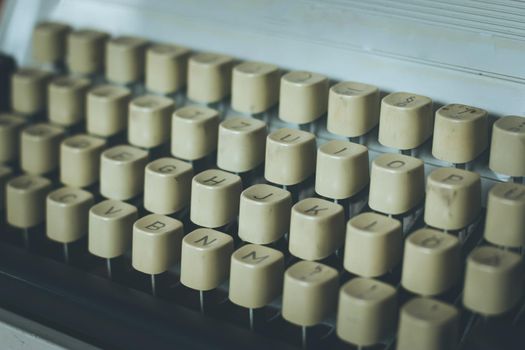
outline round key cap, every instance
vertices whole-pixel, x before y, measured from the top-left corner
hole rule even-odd
[[[71,126],[78,123],[84,119],[85,105],[84,107],[85,96],[90,84],[89,79],[70,77],[65,76],[54,79],[48,86],[48,115],[50,122],[64,126]]]
[[[67,50],[66,59],[68,67],[71,72],[83,75],[90,75],[102,72],[104,65],[104,51],[106,42],[110,36],[106,33],[89,29],[74,30],[67,36]]]
[[[324,76],[319,74],[303,71],[293,71],[282,76],[280,85],[279,112],[279,118],[287,122],[299,124],[304,124],[309,123],[317,119],[326,113],[328,101],[328,79]]]
[[[337,316],[337,327],[336,329],[338,337],[347,342],[360,346],[368,346],[376,344],[388,338],[395,330],[397,312],[396,289],[388,284],[376,280],[363,278],[354,278],[341,287],[339,295],[339,302]]]
[[[219,168],[233,172],[240,173],[252,170],[264,162],[265,150],[266,128],[266,123],[256,119],[239,117],[235,117],[224,120],[219,126],[217,153],[217,164]]]
[[[41,223],[45,220],[46,197],[51,188],[51,181],[42,177],[30,175],[23,175],[12,179],[6,184],[6,196],[7,222],[11,225],[18,228],[28,228],[33,227]]]
[[[422,296],[432,296],[440,294],[448,290],[458,282],[461,266],[461,253],[459,240],[454,236],[436,230],[423,228],[416,231],[406,238],[403,262],[403,267],[401,284],[406,289]]]
[[[466,163],[473,160],[487,148],[488,138],[488,115],[486,111],[478,108],[459,104],[451,104],[441,108],[436,112],[435,119],[432,153],[435,158],[452,163]]]
[[[180,260],[182,240],[184,235],[183,230],[183,225],[180,221],[166,216],[155,214],[151,214],[136,221],[133,226],[132,253],[132,265],[134,269],[144,273],[153,275],[162,273],[166,271],[173,265]]]
[[[6,185],[9,180],[12,176],[13,174],[13,170],[9,167],[0,165],[0,212],[3,212],[4,209],[6,204]]]
[[[489,166],[495,172],[511,176],[521,177],[525,177],[525,157],[521,156],[525,154],[525,117],[513,116],[501,117],[494,123],[492,131],[492,137]]]
[[[51,76],[50,72],[29,68],[21,68],[11,76],[11,106],[14,112],[20,113],[26,115],[33,115],[45,111],[47,100],[47,84]]]
[[[344,216],[343,207],[332,202],[317,198],[308,198],[299,202],[292,207],[290,226],[289,249],[290,253],[299,258],[306,260],[317,260],[326,258],[340,248],[344,241]]]
[[[256,184],[243,191],[241,194],[240,202],[238,236],[244,241],[256,244],[268,244],[277,241],[289,231],[290,219],[290,212],[292,205],[291,195],[288,191],[272,186],[265,184]]]
[[[160,158],[148,164],[145,169],[144,202],[144,206],[147,210],[157,214],[171,214],[179,211],[189,205],[190,201],[191,187],[191,183],[193,176],[193,169],[191,165],[185,162],[171,158]]]
[[[268,135],[266,141],[265,168],[264,177],[269,181],[281,185],[295,185],[305,180],[315,172],[315,155],[316,151],[315,136],[308,132],[293,129],[283,128],[275,131]]]
[[[92,134],[104,137],[112,136],[126,129],[128,114],[128,104],[131,94],[130,90],[123,87],[108,85],[101,85],[90,90],[87,96],[87,123],[86,127],[88,132]]]
[[[110,199],[125,200],[133,198],[143,191],[144,181],[144,168],[147,164],[148,154],[146,151],[126,145],[119,145],[111,148],[102,153],[101,157],[100,186],[100,191],[102,195]]]
[[[448,350],[457,348],[459,328],[459,312],[455,307],[446,303],[432,299],[426,298],[414,298],[405,304],[402,308],[400,314],[399,324],[396,350],[412,350],[416,349],[435,350]]]
[[[153,95],[145,95],[136,98],[131,101],[129,105],[128,132],[128,142],[133,145],[139,147],[150,148],[158,146],[169,141],[170,129],[171,115],[174,108],[174,101],[165,97]]]
[[[136,37],[121,36],[110,40],[106,42],[105,55],[105,59],[106,79],[111,82],[119,84],[129,84],[141,80],[144,74],[145,49],[148,43],[145,39]]]
[[[382,99],[380,116],[378,141],[385,146],[404,150],[416,148],[426,141],[432,134],[433,125],[432,104],[432,100],[427,97],[410,93],[402,92],[397,92],[388,95]]]
[[[19,155],[20,141],[20,134],[22,129],[25,125],[26,119],[19,115],[10,113],[0,113],[0,163],[8,163],[16,161]]]
[[[188,106],[176,110],[173,114],[172,120],[171,151],[172,155],[178,158],[189,160],[196,160],[204,157],[216,150],[219,120],[219,115],[216,110],[209,108],[197,106]]]
[[[92,194],[84,190],[67,187],[62,187],[52,192],[47,196],[46,205],[46,234],[48,238],[54,241],[62,243],[68,243],[76,241],[88,233],[88,214],[91,207],[94,203],[94,199]]]
[[[348,221],[346,228],[345,253],[344,258],[344,266],[346,270],[357,275],[365,277],[375,277],[383,275],[392,270],[400,261],[402,256],[403,240],[401,223],[397,220],[376,213],[370,212],[360,214]]]
[[[275,65],[257,62],[244,62],[234,67],[232,77],[232,108],[236,111],[244,113],[255,114],[266,111],[277,103],[279,98],[279,80],[281,74],[279,68]]]
[[[349,198],[361,190],[368,184],[369,180],[368,149],[364,146],[346,141],[336,140],[332,140],[322,145],[317,152],[315,191],[322,196],[335,199],[340,199]]]
[[[187,66],[190,50],[184,47],[165,44],[155,44],[148,48],[146,54],[146,85],[147,89],[153,92],[164,94],[174,93],[186,85],[187,71]]]
[[[519,301],[523,294],[523,259],[517,254],[492,247],[477,247],[472,251],[467,259],[463,295],[463,305],[471,311],[487,316],[498,315],[506,312],[513,308]]]
[[[57,63],[64,58],[66,49],[66,38],[71,29],[68,25],[56,22],[41,22],[34,28],[32,39],[32,53],[33,57],[38,63],[49,64]]]
[[[488,195],[487,209],[484,236],[486,240],[494,244],[509,247],[520,247],[525,246],[525,185],[506,183],[498,183],[492,187]]]
[[[220,170],[210,169],[202,172],[193,177],[191,191],[191,221],[197,225],[210,228],[217,228],[232,222],[237,217],[239,209],[239,199],[242,188],[241,180],[239,176]]]
[[[190,100],[203,103],[212,103],[217,102],[230,94],[232,70],[234,63],[233,57],[224,55],[209,53],[199,53],[190,57],[188,64],[188,78],[187,95]]]
[[[192,289],[205,291],[214,289],[227,279],[230,271],[230,261],[234,246],[232,237],[219,231],[203,228],[199,228],[185,236],[182,242],[181,269],[180,279],[182,284]]]
[[[463,228],[472,222],[479,215],[481,208],[481,189],[480,176],[476,173],[458,169],[450,168],[440,168],[431,172],[427,179],[426,197],[425,204],[424,219],[426,224],[444,230],[455,230]]]
[[[349,137],[354,137],[364,135],[378,124],[379,120],[379,91],[377,87],[356,82],[341,82],[331,87],[329,92],[328,107],[327,129],[334,134]]]
[[[268,304],[282,293],[282,289],[284,266],[284,257],[282,253],[274,249],[263,246],[248,244],[235,251],[231,256],[230,280],[229,285],[229,298],[231,302],[246,308],[259,308]]]
[[[416,207],[423,200],[425,192],[424,171],[424,163],[420,160],[413,157],[397,154],[384,154],[379,156],[372,162],[371,171],[370,183],[369,206],[373,209],[383,213],[395,215],[404,213]]]
[[[24,129],[21,135],[21,168],[27,173],[40,175],[48,173],[58,168],[60,144],[64,135],[64,131],[61,127],[50,124],[39,123],[31,125]]]
[[[74,187],[87,187],[97,182],[99,178],[100,166],[100,156],[106,144],[106,140],[85,134],[81,134],[67,138],[61,143],[60,152],[60,181],[66,185]]]
[[[114,200],[106,200],[91,207],[89,214],[89,224],[88,247],[90,253],[103,258],[110,259],[123,255],[130,250],[132,241],[133,224],[137,219],[137,208],[127,203]]]

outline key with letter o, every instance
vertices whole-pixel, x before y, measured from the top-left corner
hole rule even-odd
[[[492,137],[489,166],[492,171],[506,175],[517,177],[525,177],[525,146],[525,117],[515,116],[507,116],[498,119],[493,126],[492,133]]]
[[[21,168],[26,172],[30,174],[43,175],[55,171],[59,164],[60,145],[64,135],[64,129],[58,126],[50,124],[39,123],[30,125],[22,131],[21,138]]]
[[[48,86],[48,115],[50,122],[67,127],[71,126],[83,121],[85,114],[85,103],[86,94],[90,84],[89,80],[84,78],[78,78],[65,76],[54,79]]]
[[[87,96],[87,114],[86,127],[88,132],[97,136],[108,137],[112,136],[126,129],[128,116],[128,104],[131,94],[130,90],[124,87],[109,85],[100,85],[90,90]]]
[[[101,73],[104,67],[104,51],[106,43],[109,37],[108,33],[87,29],[82,29],[80,30],[75,30],[68,34],[67,41],[67,50],[66,59],[69,70],[73,73],[84,75],[91,75]]]
[[[146,52],[146,85],[147,89],[153,92],[164,94],[169,94],[174,93],[186,85],[187,71],[187,64],[190,50],[186,48],[178,46],[166,44],[156,44],[149,47]]]
[[[97,182],[99,178],[100,168],[100,156],[106,144],[105,140],[100,138],[84,134],[80,134],[65,139],[61,144],[60,151],[60,180],[63,184],[74,187],[87,187]]]
[[[47,101],[47,84],[51,77],[50,73],[42,70],[27,68],[19,68],[11,77],[11,106],[14,112],[26,115],[33,115],[46,111]]]
[[[132,100],[129,105],[128,130],[128,142],[132,145],[145,148],[152,148],[163,144],[169,141],[171,116],[174,108],[174,102],[170,99],[165,97],[153,95],[143,95]]]
[[[26,119],[19,115],[8,113],[0,113],[0,163],[10,163],[18,160],[20,144],[20,137],[22,128],[26,125]]]
[[[66,50],[66,38],[71,29],[68,25],[56,22],[41,22],[34,28],[32,38],[32,56],[38,63],[45,64],[56,64],[63,60]]]
[[[6,196],[7,222],[14,227],[26,229],[36,226],[45,220],[46,197],[51,188],[51,181],[43,177],[30,175],[21,175],[10,180],[6,186]]]
[[[105,53],[105,67],[106,79],[113,83],[125,85],[130,83],[137,82],[143,78],[144,72],[145,51],[148,43],[145,39],[136,37],[122,36],[113,38],[106,42]]]
[[[202,103],[212,103],[217,102],[224,98],[230,94],[232,69],[234,62],[233,58],[229,56],[211,53],[199,53],[190,57],[188,64],[188,78],[187,95],[190,100]]]

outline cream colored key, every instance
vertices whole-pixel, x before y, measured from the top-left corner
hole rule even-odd
[[[354,82],[340,82],[330,88],[328,102],[328,109],[327,128],[331,133],[348,137],[357,137],[365,134],[377,125],[379,121],[379,91],[377,87],[371,85]]]
[[[525,177],[525,157],[522,156],[525,154],[525,117],[513,116],[507,116],[498,119],[493,125],[489,167],[495,172],[511,176],[520,177]]]
[[[13,170],[9,167],[0,165],[0,212],[4,212],[3,211],[6,205],[6,185],[9,180],[12,176],[13,174]]]
[[[131,249],[133,225],[137,218],[137,207],[124,202],[113,200],[106,200],[91,207],[89,214],[89,225],[88,248],[90,253],[102,258],[111,259],[123,255]]]
[[[484,236],[486,240],[494,244],[507,247],[520,247],[525,246],[525,185],[509,183],[498,183],[492,187],[488,195],[486,218]]]
[[[127,145],[119,145],[111,148],[102,153],[101,157],[100,174],[100,191],[102,195],[110,199],[123,200],[130,199],[138,195],[143,191],[144,181],[144,168],[147,164],[148,154],[146,151]]]
[[[339,277],[338,271],[329,266],[315,262],[305,261],[301,261],[296,263],[287,269],[284,275],[284,279],[282,309],[282,316],[287,321],[300,326],[312,326],[321,322],[329,316],[335,311],[337,298]]]
[[[454,236],[432,229],[425,228],[420,229],[409,235],[405,242],[405,247],[403,261],[402,279],[401,283],[404,288],[414,293],[424,296],[433,296],[438,295],[448,290],[458,282],[461,266],[461,253],[459,240]]]
[[[239,199],[242,189],[241,177],[221,170],[209,169],[198,174],[193,177],[191,191],[191,221],[197,225],[210,228],[217,228],[232,222],[237,217],[239,210]]]
[[[369,174],[368,151],[367,147],[346,141],[336,140],[332,140],[322,145],[317,152],[315,191],[322,196],[335,199],[342,199],[350,197],[354,195],[365,187],[369,181]]]
[[[387,214],[395,215],[405,213],[414,208],[421,203],[425,195],[424,164],[421,160],[413,157],[397,154],[383,154],[374,159],[371,166],[369,205],[374,210]]]
[[[46,205],[46,234],[48,238],[54,241],[62,243],[70,243],[78,240],[88,233],[88,219],[89,211],[94,202],[94,198],[92,194],[86,191],[69,187],[62,187],[52,192],[47,196]]]
[[[308,198],[299,202],[292,207],[290,225],[289,246],[289,250],[291,254],[301,259],[308,260],[318,260],[323,259],[329,256],[343,245],[345,232],[344,214],[343,207],[337,204],[318,198]]]
[[[248,188],[241,193],[240,201],[238,234],[240,239],[246,242],[257,244],[269,244],[278,240],[282,237],[289,231],[290,219],[290,213],[292,205],[292,200],[290,192],[276,187],[265,184],[257,184]]]
[[[472,172],[459,169],[449,168],[440,168],[431,172],[427,179],[424,219],[426,224],[444,230],[455,230],[463,228],[473,222],[480,212],[481,208],[481,184],[479,174]]]
[[[106,33],[89,29],[74,30],[67,36],[67,52],[66,59],[69,70],[74,73],[84,75],[90,75],[102,72],[104,65],[104,53],[106,42],[110,36]]]
[[[182,240],[184,235],[183,230],[183,225],[180,221],[166,216],[155,214],[151,214],[136,221],[133,227],[132,252],[132,266],[137,270],[144,273],[154,275],[164,272],[180,260]]]
[[[344,266],[346,270],[354,274],[364,277],[377,277],[385,274],[392,270],[400,261],[402,256],[403,246],[402,226],[399,221],[380,214],[372,212],[360,214],[348,221],[346,228],[345,253],[344,258]]]
[[[61,143],[60,152],[60,180],[63,184],[74,187],[87,187],[97,182],[99,178],[100,166],[100,156],[106,145],[106,141],[100,138],[84,134],[80,134],[67,138]]]
[[[148,44],[147,40],[137,37],[121,36],[110,40],[106,42],[105,53],[105,63],[106,79],[111,82],[119,84],[128,84],[142,80],[144,73],[145,51]]]
[[[187,160],[196,160],[204,157],[215,151],[217,144],[219,119],[219,115],[217,111],[213,109],[199,106],[188,106],[176,110],[172,116],[171,153],[175,157]]]
[[[232,237],[219,231],[203,228],[199,228],[185,236],[182,243],[181,268],[181,272],[180,279],[182,284],[190,288],[203,291],[211,290],[216,288],[227,279],[230,271],[230,261],[234,246]]]
[[[128,104],[131,94],[130,90],[123,87],[108,85],[101,85],[90,90],[87,96],[87,107],[86,112],[87,116],[86,127],[88,132],[92,134],[104,137],[112,136],[126,129],[127,125],[128,111]]]
[[[20,134],[22,129],[25,125],[26,119],[19,115],[11,113],[0,113],[0,163],[8,163],[16,161],[19,155],[20,141]]]
[[[461,164],[469,162],[473,160],[484,151],[488,144],[488,115],[486,111],[478,108],[459,104],[451,104],[440,108],[436,113],[435,120],[432,153],[435,158],[448,162]]]
[[[45,71],[29,68],[21,68],[11,76],[11,106],[14,112],[20,113],[26,115],[33,115],[45,111],[47,102],[47,84],[51,77],[50,73]]]
[[[144,95],[131,100],[129,107],[128,132],[128,142],[135,146],[147,148],[151,148],[162,145],[164,143],[168,142],[170,135],[170,129],[171,115],[175,106],[173,100],[165,97],[153,95]]]
[[[265,150],[266,128],[266,123],[256,119],[239,117],[235,117],[224,120],[219,126],[217,153],[217,166],[221,169],[237,173],[240,173],[252,170],[264,162]]]
[[[71,126],[78,123],[84,119],[85,111],[85,107],[84,103],[87,91],[90,84],[89,79],[64,76],[55,79],[48,85],[48,115],[50,122],[64,126]]]
[[[338,337],[346,342],[354,344],[361,347],[374,345],[383,341],[389,337],[395,330],[397,311],[396,289],[390,285],[380,281],[358,277],[351,280],[343,285],[340,290],[337,317],[337,325],[336,330]]]
[[[468,309],[474,312],[487,316],[498,315],[506,312],[513,308],[521,299],[523,292],[523,260],[520,255],[493,247],[486,246],[476,248],[471,252],[467,260],[463,293],[463,305]]]
[[[315,172],[315,158],[316,148],[315,137],[312,133],[293,129],[283,128],[275,131],[268,135],[266,141],[265,168],[264,177],[269,181],[281,185],[295,185],[305,180]]]
[[[388,95],[382,99],[381,106],[378,140],[382,145],[403,150],[412,149],[416,148],[425,142],[432,134],[434,121],[432,107],[432,100],[427,97],[410,93],[402,92],[396,92]]]
[[[176,92],[186,85],[187,73],[187,67],[190,50],[184,47],[166,44],[155,44],[148,48],[146,54],[146,85],[147,89],[153,92],[164,94],[170,94]]]
[[[172,158],[160,158],[148,164],[145,169],[144,202],[144,207],[149,211],[158,214],[171,214],[179,211],[184,208],[189,206],[190,202],[191,186],[193,175],[193,169],[191,164]]]
[[[56,169],[59,163],[59,156],[60,144],[64,136],[64,131],[61,127],[50,124],[39,123],[31,125],[24,129],[21,135],[21,167],[26,173],[39,175],[46,174]]]
[[[277,66],[270,64],[255,62],[244,62],[234,67],[232,75],[232,99],[231,103],[234,110],[242,113],[255,114],[266,111],[277,103],[279,98],[279,83],[281,72]]]
[[[326,113],[328,101],[328,79],[324,76],[319,74],[303,71],[293,71],[281,76],[279,106],[279,118],[287,122],[298,124],[304,124],[312,122]]]
[[[234,63],[233,58],[229,56],[211,53],[199,53],[190,57],[188,64],[188,78],[187,95],[190,100],[202,103],[212,103],[217,102],[224,98],[230,94],[232,70]]]
[[[229,288],[229,298],[233,303],[243,307],[252,309],[264,307],[281,294],[282,289],[284,266],[284,256],[280,251],[260,245],[248,244],[235,251],[231,256],[231,262]]]
[[[38,63],[49,64],[57,63],[64,58],[66,50],[66,38],[71,29],[68,25],[56,22],[41,22],[33,29],[32,44],[32,53],[33,57]]]
[[[415,298],[404,304],[400,312],[399,324],[396,350],[412,350],[416,349],[435,350],[445,350],[456,349],[458,344],[459,324],[459,312],[455,307],[446,303],[436,300],[428,298]]]
[[[31,175],[21,175],[9,181],[6,186],[6,196],[7,222],[11,225],[18,228],[30,228],[36,226],[45,220],[46,197],[51,188],[51,181],[43,177]]]

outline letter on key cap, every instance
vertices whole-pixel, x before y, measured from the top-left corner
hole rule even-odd
[[[100,187],[100,191],[102,195],[110,199],[125,200],[133,198],[143,191],[144,181],[144,168],[147,164],[148,152],[128,145],[119,145],[111,148],[102,153],[101,158]]]
[[[188,64],[188,81],[187,94],[189,99],[197,102],[206,103],[212,103],[217,102],[230,94],[232,69],[234,62],[232,57],[224,55],[209,53],[199,53],[190,57]]]
[[[50,124],[39,123],[31,125],[24,129],[21,135],[21,167],[26,173],[41,175],[51,172],[57,168],[59,164],[59,160],[60,144],[64,135],[64,131],[61,127]]]
[[[29,68],[21,68],[11,76],[11,106],[14,112],[26,115],[31,115],[45,111],[47,100],[47,83],[51,76],[50,72]]]
[[[183,225],[180,221],[166,216],[155,214],[151,214],[136,221],[133,227],[132,258],[132,266],[137,270],[144,273],[152,275],[163,273],[176,263],[180,258],[183,235]]]
[[[397,312],[396,289],[388,284],[380,281],[358,277],[351,280],[343,285],[340,290],[337,317],[337,327],[336,329],[338,337],[347,342],[360,346],[370,346],[381,342],[389,337],[395,330]]]
[[[87,91],[90,84],[89,79],[64,76],[54,79],[48,86],[48,115],[50,122],[64,126],[71,126],[80,122],[84,119],[85,108],[84,103]]]
[[[145,169],[144,202],[144,207],[149,211],[158,214],[171,214],[179,211],[189,205],[190,201],[191,187],[191,183],[193,176],[193,170],[191,164],[172,158],[160,158],[148,164]]]
[[[225,170],[238,173],[244,172],[252,170],[264,162],[265,150],[266,128],[266,123],[256,119],[239,117],[235,117],[224,120],[219,126],[217,160],[218,167]]]
[[[371,208],[382,213],[395,215],[404,213],[416,207],[424,199],[424,166],[422,161],[413,157],[397,154],[384,154],[379,156],[372,162],[371,171],[369,205]]]
[[[71,29],[68,25],[56,22],[41,22],[34,28],[32,39],[32,56],[38,63],[49,64],[57,63],[64,58],[66,49],[66,38]]]
[[[105,140],[92,136],[79,134],[68,138],[63,141],[60,148],[60,180],[63,184],[74,187],[84,187],[92,185],[98,181],[100,173],[100,156],[106,144]]]
[[[68,243],[76,241],[88,233],[88,221],[89,209],[94,203],[94,199],[92,194],[84,190],[67,187],[63,187],[52,192],[47,196],[46,207],[46,234],[48,238],[54,241],[62,243]]]
[[[148,48],[146,54],[146,86],[148,90],[158,93],[165,94],[170,94],[177,91],[186,85],[187,71],[187,64],[190,50],[184,47],[166,44],[155,44]]]
[[[30,175],[24,175],[14,178],[6,184],[7,222],[11,225],[18,228],[30,228],[42,223],[45,219],[46,197],[51,188],[51,181],[42,177]]]
[[[231,256],[231,261],[229,291],[229,298],[233,303],[246,308],[261,308],[268,304],[282,293],[282,289],[284,266],[284,257],[281,252],[271,248],[252,244],[248,244],[235,251]]]
[[[282,314],[284,319],[294,324],[302,326],[312,326],[321,322],[329,316],[335,311],[338,291],[338,281],[339,273],[333,268],[319,263],[307,261],[300,261],[288,268],[285,273],[284,278],[282,309]]]
[[[192,180],[191,203],[191,221],[197,225],[210,228],[217,228],[227,224],[236,219],[239,211],[239,199],[242,188],[241,180],[239,176],[220,170],[210,169],[197,174]]]
[[[315,136],[308,132],[286,128],[282,128],[275,131],[268,135],[266,141],[265,170],[264,177],[269,181],[281,185],[295,185],[305,180],[315,172],[315,155],[316,151]]]
[[[105,55],[105,59],[106,79],[111,82],[124,85],[136,82],[143,78],[144,72],[145,50],[148,42],[144,39],[136,37],[121,36],[110,40],[106,42]]]
[[[346,228],[345,253],[344,258],[344,266],[346,270],[354,274],[365,277],[375,277],[383,275],[392,270],[400,261],[402,256],[403,240],[401,223],[397,220],[374,212],[370,212],[360,214],[348,221]]]
[[[433,171],[427,178],[427,183],[425,205],[424,219],[426,224],[444,230],[455,230],[463,228],[469,225],[479,215],[481,208],[481,189],[480,176],[476,173],[454,168],[440,168]]]
[[[292,208],[290,227],[289,248],[290,253],[299,258],[306,260],[317,260],[326,258],[340,248],[344,240],[344,216],[343,207],[327,200],[316,198],[307,198],[295,204]]]
[[[127,124],[128,102],[131,94],[129,89],[123,87],[108,85],[102,85],[90,90],[87,96],[87,114],[86,127],[88,132],[92,134],[104,137],[112,136],[126,129]]]
[[[10,163],[18,160],[20,144],[20,133],[22,128],[26,122],[25,118],[16,114],[6,113],[0,113],[0,163]]]
[[[137,219],[137,208],[127,203],[114,200],[106,200],[91,207],[89,214],[89,224],[88,247],[90,253],[100,257],[108,259],[118,257],[130,250],[132,241],[133,224]]]
[[[152,95],[145,95],[136,98],[131,101],[129,107],[128,134],[128,139],[129,143],[137,147],[152,148],[168,142],[170,134],[170,127],[171,117],[174,107],[174,102],[170,99],[165,97]]]
[[[181,269],[180,279],[182,284],[192,289],[205,291],[214,289],[227,279],[230,271],[230,261],[234,246],[232,237],[219,231],[203,228],[199,228],[185,236],[182,242]]]
[[[104,51],[106,42],[110,36],[106,33],[88,29],[81,29],[69,33],[67,40],[67,53],[66,58],[68,67],[71,72],[83,75],[90,75],[102,72],[104,65]]]
[[[495,172],[511,176],[520,177],[525,177],[525,144],[525,117],[513,116],[507,116],[498,119],[493,126],[489,168]]]

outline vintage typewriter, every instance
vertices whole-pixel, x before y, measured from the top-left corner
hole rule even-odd
[[[24,0],[4,2],[0,32],[0,216],[0,349],[382,349],[386,350],[519,349],[525,348],[525,307],[523,251],[525,244],[525,117],[524,100],[525,4],[511,1],[280,1],[49,1]]]

